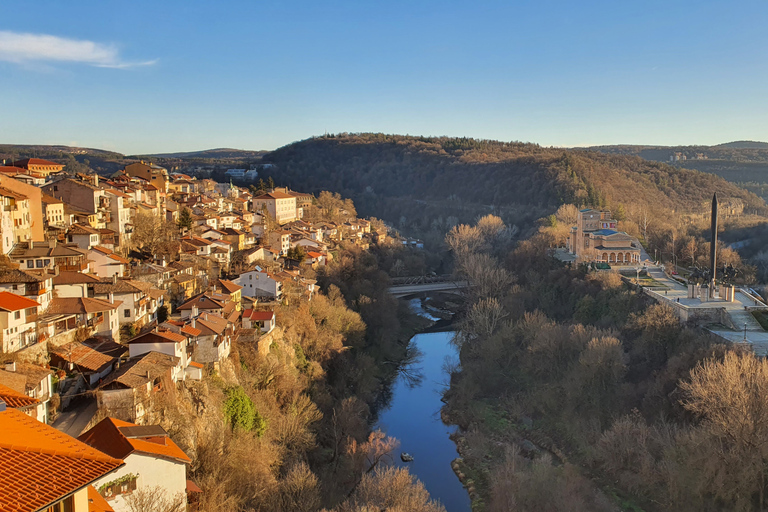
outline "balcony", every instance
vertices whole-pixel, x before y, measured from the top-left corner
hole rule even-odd
[[[83,263],[71,264],[57,264],[60,271],[69,271],[80,272],[88,268],[88,262],[81,262]]]
[[[104,319],[103,314],[102,316],[98,316],[90,319],[87,322],[87,326],[90,327],[95,327],[103,323]]]

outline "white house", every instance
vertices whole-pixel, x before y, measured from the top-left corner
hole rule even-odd
[[[265,271],[252,270],[242,274],[233,281],[242,287],[242,295],[250,297],[268,297],[278,299],[282,296],[282,281],[277,279],[272,275]]]
[[[188,343],[188,338],[182,334],[163,330],[152,331],[136,336],[128,342],[130,358],[136,357],[149,352],[160,352],[178,358],[179,362],[173,371],[172,379],[176,382],[180,380],[185,380],[186,375],[185,370],[191,360],[189,356],[187,347]]]
[[[242,321],[243,328],[249,329],[254,328],[254,329],[259,328],[262,333],[268,333],[272,331],[276,324],[274,311],[258,311],[251,309],[243,310]]]
[[[96,481],[93,485],[106,500],[115,512],[127,512],[131,510],[125,500],[125,496],[133,491],[159,486],[170,500],[178,500],[182,506],[181,510],[186,510],[187,500],[186,492],[187,486],[186,469],[191,460],[173,441],[165,430],[158,425],[147,425],[141,426],[114,418],[107,417],[80,436],[79,440],[117,459],[122,459],[125,463],[122,467]]]
[[[261,213],[266,210],[272,218],[276,220],[279,224],[284,224],[296,220],[298,216],[296,201],[295,197],[282,192],[275,191],[258,196],[253,199],[254,208],[254,212]]]
[[[116,276],[121,277],[125,275],[125,271],[130,262],[126,259],[122,257],[105,247],[97,245],[88,251],[88,259],[92,261],[92,272],[100,277],[111,277]]]
[[[39,303],[29,298],[5,291],[1,291],[0,296],[0,332],[2,336],[2,348],[5,353],[15,352],[29,345],[37,342],[36,322],[38,314]]]

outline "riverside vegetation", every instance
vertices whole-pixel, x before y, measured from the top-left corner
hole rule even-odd
[[[697,329],[681,325],[671,309],[648,299],[613,273],[588,273],[584,267],[570,268],[549,256],[551,234],[545,230],[511,248],[507,229],[501,219],[489,215],[472,226],[457,226],[446,239],[455,256],[457,271],[470,282],[470,303],[455,340],[460,347],[460,365],[453,370],[444,413],[462,428],[458,443],[462,456],[458,469],[477,494],[472,508],[489,511],[598,511],[619,510],[674,511],[765,510],[768,454],[768,363]]]
[[[188,382],[178,388],[169,384],[154,398],[150,422],[162,424],[191,458],[190,476],[203,488],[199,511],[328,511],[348,512],[388,508],[401,511],[441,512],[442,506],[432,501],[421,483],[406,470],[388,466],[398,442],[379,431],[371,431],[378,409],[386,403],[387,390],[403,363],[414,357],[407,340],[426,322],[409,311],[407,304],[388,295],[388,275],[381,269],[400,261],[399,266],[425,264],[412,251],[394,244],[366,252],[353,244],[343,244],[332,262],[317,273],[320,290],[311,301],[297,300],[276,307],[277,327],[273,332],[268,354],[264,355],[250,342],[235,342],[229,359],[223,361],[219,372],[200,382]]]

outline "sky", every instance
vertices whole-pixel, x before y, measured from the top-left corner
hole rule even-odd
[[[738,140],[768,140],[768,0],[714,1],[476,1],[228,1],[164,0],[119,2],[5,0],[0,5],[0,109],[5,121],[0,128],[0,144],[62,144],[140,154],[220,148],[272,149],[322,133],[373,132],[438,136],[442,135],[540,143],[545,146],[579,146],[613,144],[706,145]]]

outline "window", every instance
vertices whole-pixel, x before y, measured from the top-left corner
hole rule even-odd
[[[21,317],[21,313],[20,311],[16,311],[15,313],[14,311],[14,318],[15,320],[19,320]]]
[[[43,268],[43,260],[36,260],[36,267],[39,268]]]
[[[27,268],[34,268],[34,261],[32,260],[27,260]]]
[[[126,318],[130,317],[130,309],[125,309],[124,312],[124,317],[126,317]]]
[[[12,287],[13,290],[18,290],[18,285],[16,284],[15,283]]]

